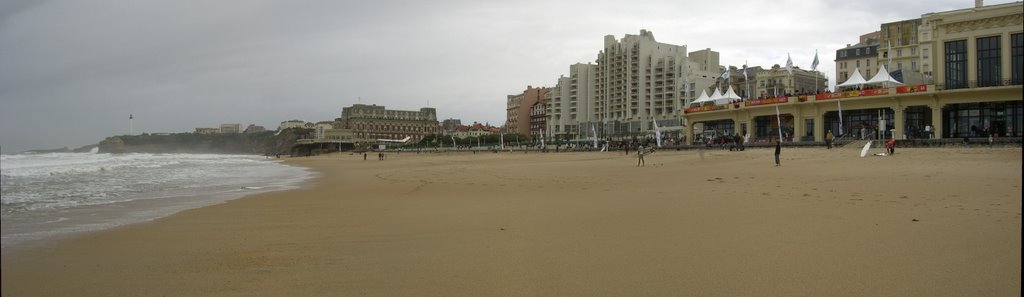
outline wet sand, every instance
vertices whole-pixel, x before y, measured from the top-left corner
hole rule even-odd
[[[773,149],[749,149],[745,151],[661,151],[646,157],[646,167],[636,167],[636,156],[619,153],[493,153],[389,154],[386,161],[347,154],[291,159],[290,163],[309,167],[322,174],[303,189],[255,195],[221,204],[185,211],[167,218],[3,253],[2,296],[661,296],[1021,296],[1021,148],[897,149],[896,156],[857,158],[858,149],[783,148],[782,167],[774,167]]]

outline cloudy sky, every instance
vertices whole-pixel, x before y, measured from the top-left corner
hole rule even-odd
[[[762,66],[785,63],[787,52],[798,66],[808,69],[817,49],[823,71],[833,78],[835,50],[857,41],[859,35],[878,30],[881,23],[917,18],[924,13],[973,7],[971,0],[901,1],[813,1],[597,1],[442,1],[190,0],[4,0],[0,2],[0,145],[5,153],[38,148],[76,147],[97,142],[105,137],[128,133],[128,115],[135,115],[134,132],[191,132],[197,127],[216,127],[223,123],[258,124],[274,130],[281,121],[296,119],[310,121],[331,120],[339,116],[341,108],[358,102],[385,105],[388,109],[415,110],[428,105],[438,109],[438,117],[503,124],[506,95],[520,92],[527,86],[552,86],[572,63],[594,61],[606,35],[638,34],[642,28],[651,31],[659,42],[688,46],[689,51],[710,48],[721,53],[722,64]],[[991,5],[1012,1],[986,1]]]

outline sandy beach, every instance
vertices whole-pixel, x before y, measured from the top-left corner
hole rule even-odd
[[[783,148],[781,167],[775,167],[771,148],[743,151],[660,151],[646,157],[646,167],[636,167],[636,154],[609,153],[390,153],[384,161],[346,153],[288,160],[292,164],[309,167],[321,174],[302,189],[261,194],[184,212],[162,219],[3,253],[2,296],[1021,296],[1021,182],[1022,152],[1020,148],[897,149],[895,156],[858,158],[859,149]]]

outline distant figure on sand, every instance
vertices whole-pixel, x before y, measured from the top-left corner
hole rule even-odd
[[[894,155],[895,143],[894,139],[889,139],[886,143],[886,147],[889,155],[891,156]]]
[[[776,142],[775,151],[774,156],[775,154],[775,164],[776,166],[780,166],[780,162],[781,144],[781,140],[777,140]]]
[[[639,145],[638,148],[638,167],[643,166],[645,166],[644,156],[645,152],[644,146],[643,145]]]
[[[834,136],[831,130],[828,130],[827,134],[826,135],[826,144],[828,149],[829,149],[833,148],[834,142]]]

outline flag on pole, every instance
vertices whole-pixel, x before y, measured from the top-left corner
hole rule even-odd
[[[816,68],[819,64],[819,60],[817,50],[816,53],[811,65],[811,69],[812,71],[816,71]]]
[[[544,131],[545,130],[541,129],[540,134],[540,138],[541,148],[545,147]]]
[[[781,142],[783,138],[782,135],[782,129],[781,118],[778,106],[777,104],[775,107],[777,115],[778,124],[779,136],[779,142]]]
[[[662,142],[660,130],[657,124],[657,120],[652,118],[653,126],[654,124],[655,135],[657,147],[661,148],[660,147],[662,146]]]
[[[592,132],[593,146],[595,149],[598,145],[597,134],[594,124],[592,124]]]
[[[793,63],[791,58],[789,54],[787,54],[786,70],[787,70],[790,75],[792,75]]]
[[[721,78],[724,79],[728,80],[730,77],[730,72],[728,68],[727,66],[725,71],[721,76]]]
[[[842,113],[841,102],[837,100],[838,109],[839,117],[839,135],[843,135],[843,118]]]
[[[745,64],[743,66],[742,73],[743,71],[744,80],[748,80],[747,69],[747,64],[745,60]]]
[[[503,138],[504,134],[503,131],[500,135],[500,147],[502,150],[506,147],[504,147],[504,142]]]

